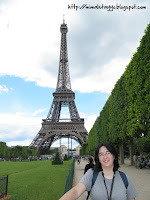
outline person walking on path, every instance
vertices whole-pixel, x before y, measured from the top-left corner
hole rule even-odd
[[[137,154],[134,154],[133,156],[133,160],[135,167],[136,169],[137,167],[137,158],[138,158]]]
[[[69,191],[60,198],[60,200],[75,200],[79,198],[86,190],[89,191],[91,190],[90,200],[98,200],[100,199],[103,200],[109,199],[107,200],[135,200],[137,194],[133,184],[129,177],[127,176],[128,181],[128,185],[127,190],[125,187],[119,172],[118,171],[119,166],[118,159],[118,155],[113,146],[109,144],[101,144],[97,149],[95,153],[95,170],[99,171],[97,178],[93,187],[92,186],[93,170],[89,169],[85,174],[79,183]]]
[[[93,162],[94,162],[92,157],[89,157],[88,160],[88,164],[86,164],[84,172],[84,175],[91,167],[93,170],[94,166]]]

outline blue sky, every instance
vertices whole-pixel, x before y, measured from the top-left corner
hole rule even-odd
[[[6,142],[8,146],[17,145],[29,145],[40,129],[42,120],[46,117],[50,108],[53,98],[52,94],[55,90],[57,81],[59,63],[60,45],[60,26],[63,21],[63,14],[65,14],[65,21],[68,26],[68,30],[67,39],[68,47],[69,67],[72,89],[75,93],[75,101],[80,117],[84,117],[85,121],[85,127],[89,132],[108,98],[116,82],[123,73],[137,49],[148,23],[150,23],[150,4],[148,0],[136,0],[130,1],[126,0],[114,1],[116,0],[100,1],[93,0],[79,1],[66,0],[51,2],[48,0],[20,0],[8,1],[1,0],[0,3],[0,103],[0,141]],[[119,9],[112,11],[108,11],[105,9],[80,9],[76,11],[75,9],[68,9],[69,5],[81,6],[86,3],[88,6],[101,5],[111,5],[116,6],[117,3],[123,6],[132,6],[137,7],[130,10]],[[138,6],[146,6],[146,9],[136,9]],[[64,140],[61,142],[66,145],[68,141]],[[52,145],[58,147],[58,141]],[[79,145],[74,141],[73,147]]]

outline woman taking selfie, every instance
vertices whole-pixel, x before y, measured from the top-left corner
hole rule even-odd
[[[60,200],[75,200],[79,198],[85,191],[90,191],[90,200],[136,200],[137,193],[131,180],[130,177],[119,171],[118,170],[119,166],[118,159],[118,155],[114,148],[111,144],[105,143],[100,145],[99,145],[95,153],[95,166],[93,171],[93,169],[89,169],[85,174],[78,184],[60,198]]]

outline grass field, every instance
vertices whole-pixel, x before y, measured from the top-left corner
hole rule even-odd
[[[68,171],[71,167],[72,160],[68,161],[64,161],[64,165],[53,165],[52,166],[51,161],[47,160],[46,161],[42,161],[22,162],[0,162],[0,176],[8,175],[8,194],[11,195],[11,200],[58,200],[62,195],[64,190],[66,179],[66,175],[68,175]]]

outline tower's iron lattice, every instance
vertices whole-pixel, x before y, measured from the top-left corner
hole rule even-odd
[[[49,111],[46,119],[43,119],[42,126],[40,130],[30,145],[29,148],[35,149],[38,151],[41,149],[46,149],[51,147],[52,143],[61,138],[70,138],[76,140],[79,144],[83,145],[82,144],[87,141],[88,134],[87,131],[84,126],[84,119],[81,119],[80,117],[74,101],[75,97],[75,93],[72,91],[71,86],[69,71],[68,59],[67,44],[67,37],[66,37],[68,30],[67,25],[63,20],[63,25],[62,23],[60,28],[61,36],[61,41],[60,54],[59,67],[58,78],[56,90],[53,94],[53,101]],[[70,115],[69,119],[60,119],[61,108],[65,106],[69,107],[69,115]]]

